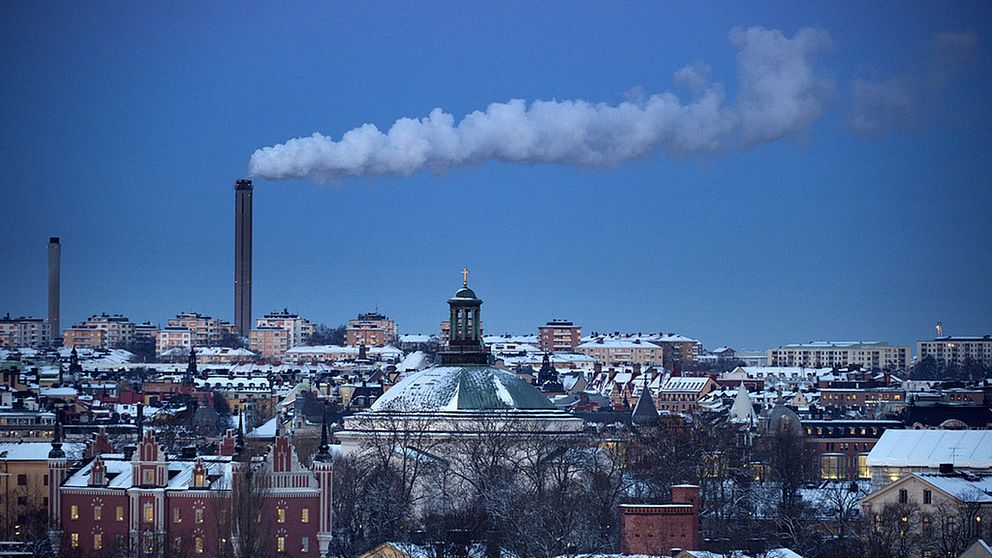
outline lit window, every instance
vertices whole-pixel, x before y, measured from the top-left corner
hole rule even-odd
[[[194,508],[194,519],[195,523],[200,524],[204,523],[204,517],[203,508]]]
[[[154,506],[150,503],[146,503],[143,508],[143,514],[144,522],[148,523],[152,523],[154,520]]]
[[[197,554],[204,554],[204,539],[200,536],[196,536],[194,539],[194,552]]]
[[[181,523],[182,520],[181,515],[181,509],[179,508],[174,508],[173,511],[173,519],[174,523]]]
[[[116,521],[123,521],[124,519],[124,507],[122,506],[117,506],[115,512],[115,517]]]
[[[198,473],[195,477],[195,486],[200,487],[204,486],[204,476],[202,473]]]
[[[79,515],[78,505],[73,504],[70,508],[70,519],[74,520],[78,519]]]
[[[276,540],[276,548],[277,552],[281,552],[279,553],[285,552],[285,537],[283,536],[278,536]]]
[[[301,522],[304,523],[309,523],[309,508],[302,508],[301,513]]]
[[[100,505],[95,505],[93,509],[93,519],[97,521],[101,520],[102,518],[102,506]]]
[[[93,536],[93,546],[94,550],[101,550],[103,545],[102,533],[95,533]]]
[[[143,485],[151,485],[155,484],[155,474],[154,470],[148,469],[144,471],[143,480]]]
[[[286,517],[285,508],[278,508],[277,511],[277,522],[280,523],[285,523],[286,519]]]
[[[858,478],[863,479],[871,479],[871,474],[870,469],[867,464],[867,458],[868,454],[860,454],[857,456],[858,474]]]
[[[846,478],[846,471],[844,465],[844,460],[845,456],[841,455],[823,455],[821,458],[821,479],[839,479]]]

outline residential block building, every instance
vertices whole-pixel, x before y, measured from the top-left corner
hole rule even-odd
[[[397,336],[397,330],[395,322],[384,315],[377,312],[371,312],[358,315],[356,319],[350,320],[345,332],[345,346],[352,346],[363,345],[370,346],[383,346],[395,343]]]
[[[576,347],[577,352],[584,354],[593,358],[599,363],[609,366],[620,366],[636,364],[641,365],[661,365],[663,360],[663,351],[661,347],[650,342],[643,342],[639,339],[630,340],[598,338],[594,340],[583,343]]]
[[[95,315],[82,322],[64,330],[63,337],[63,346],[71,348],[101,348],[105,349],[123,347],[133,342],[135,338],[135,325],[126,317],[119,315],[109,315],[105,314]]]
[[[50,324],[42,318],[26,317],[19,317],[13,318],[8,314],[0,319],[0,347],[11,348],[25,347],[34,348],[40,348],[47,347],[52,341]]]
[[[802,344],[790,344],[768,350],[769,366],[836,367],[847,367],[856,365],[867,370],[894,369],[904,369],[910,367],[911,349],[907,346],[893,346],[883,342],[813,342]]]
[[[931,340],[917,342],[917,356],[920,361],[928,356],[945,365],[962,365],[968,358],[992,367],[992,336],[986,335],[982,337],[947,336],[935,338]]]
[[[581,344],[581,328],[570,321],[556,319],[548,322],[538,328],[539,347],[542,351],[549,352],[574,352],[577,347]]]
[[[269,327],[278,327],[287,331],[289,347],[292,347],[304,344],[305,340],[310,336],[314,334],[315,326],[308,320],[295,313],[290,313],[286,308],[281,311],[273,311],[256,320],[256,328]]]

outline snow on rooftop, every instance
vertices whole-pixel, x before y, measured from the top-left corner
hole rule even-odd
[[[897,430],[891,429],[885,431],[867,457],[867,466],[898,467],[916,467],[937,468],[942,464],[953,464],[955,468],[978,469],[992,469],[992,431],[984,430]]]
[[[663,391],[683,391],[696,393],[702,390],[710,379],[706,376],[702,377],[669,377],[660,388]]]
[[[992,476],[984,475],[968,478],[956,475],[928,474],[917,473],[916,476],[960,500],[970,502],[992,503]]]
[[[0,443],[0,460],[13,461],[46,461],[51,450],[52,446],[50,442],[24,442],[16,443],[13,442],[9,443]],[[77,443],[64,443],[62,447],[68,459],[80,459],[84,450],[85,444]]]

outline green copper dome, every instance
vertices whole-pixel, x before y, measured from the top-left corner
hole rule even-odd
[[[371,411],[412,412],[506,410],[551,410],[556,409],[548,398],[531,385],[510,372],[486,365],[462,365],[458,366],[439,366],[410,374],[379,398],[371,407]]]

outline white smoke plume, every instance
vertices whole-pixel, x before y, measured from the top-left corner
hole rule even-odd
[[[400,118],[384,133],[371,123],[345,132],[338,141],[318,133],[256,150],[249,161],[250,175],[271,179],[299,178],[323,182],[353,176],[405,176],[425,168],[439,172],[455,166],[498,161],[512,163],[573,165],[588,168],[611,168],[629,160],[648,157],[661,151],[673,157],[707,154],[752,147],[782,138],[799,136],[821,116],[833,90],[829,81],[816,73],[813,65],[818,54],[832,47],[829,35],[822,30],[802,29],[790,38],[779,31],[755,27],[730,31],[730,41],[738,48],[737,67],[740,85],[734,102],[728,102],[722,86],[708,80],[705,64],[680,69],[674,76],[695,94],[687,103],[670,91],[614,105],[577,100],[525,102],[519,99],[490,104],[484,112],[473,111],[456,124],[454,117],[437,107],[425,119]]]

